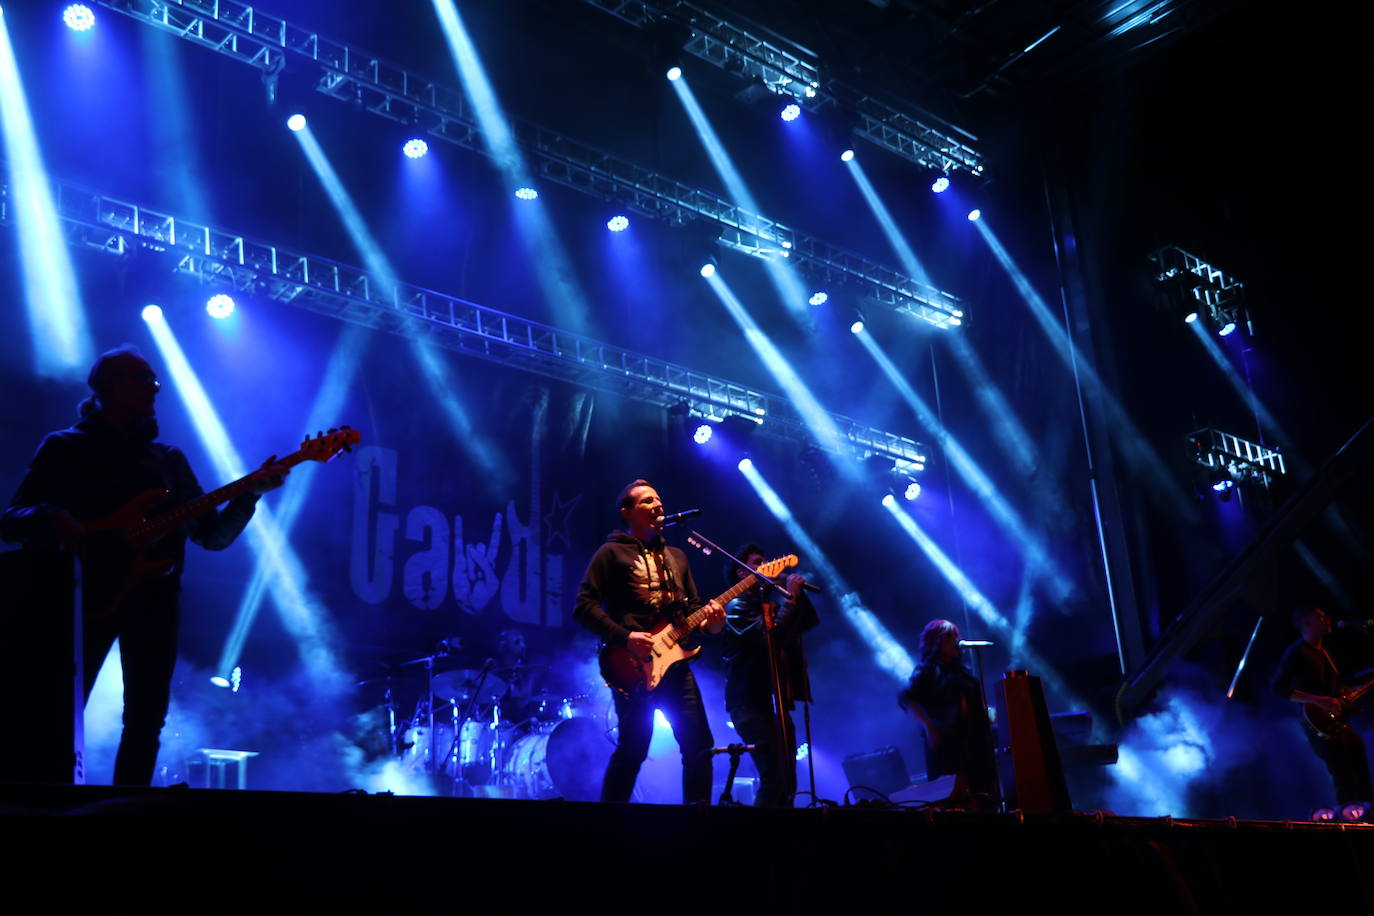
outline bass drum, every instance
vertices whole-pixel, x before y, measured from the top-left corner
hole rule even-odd
[[[599,721],[588,718],[572,718],[559,721],[518,739],[512,746],[504,770],[504,782],[515,789],[517,797],[536,799],[562,798],[575,801],[595,801],[599,799],[602,778],[613,747]]]

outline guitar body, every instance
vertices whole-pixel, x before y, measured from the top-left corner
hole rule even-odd
[[[129,592],[138,585],[170,574],[176,565],[172,558],[148,558],[147,551],[157,540],[138,538],[132,535],[146,526],[151,511],[166,502],[171,494],[168,490],[154,489],[141,492],[113,514],[102,518],[81,523],[89,538],[87,553],[82,559],[84,610],[89,619],[99,620],[111,616]]]
[[[641,661],[625,648],[613,646],[603,646],[599,654],[600,670],[608,685],[623,695],[630,696],[642,695],[654,690],[672,666],[682,661],[689,661],[700,652],[700,648],[686,650],[673,636],[673,628],[665,621],[650,631],[653,647],[649,657]]]
[[[262,478],[256,472],[152,517],[152,512],[170,498],[171,492],[162,488],[143,491],[110,516],[81,523],[88,536],[87,549],[82,561],[84,609],[88,618],[97,620],[111,616],[131,590],[140,584],[170,574],[176,566],[174,557],[158,557],[157,545],[165,536],[237,496],[252,491],[261,484]],[[289,468],[307,460],[327,462],[360,441],[360,433],[346,426],[304,440],[299,450],[275,463]]]
[[[1336,738],[1346,726],[1350,717],[1361,710],[1354,703],[1374,686],[1374,680],[1370,680],[1353,690],[1344,692],[1341,698],[1341,713],[1333,715],[1314,704],[1304,704],[1302,708],[1302,720],[1318,736],[1325,739]]]

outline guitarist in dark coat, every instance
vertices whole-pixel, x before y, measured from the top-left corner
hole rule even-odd
[[[658,492],[642,478],[623,488],[616,504],[628,531],[613,531],[592,557],[580,586],[573,618],[599,636],[607,646],[623,649],[641,659],[651,651],[650,631],[666,619],[676,621],[703,606],[685,556],[680,549],[666,545],[661,534],[663,509]],[[617,745],[607,765],[601,793],[601,801],[629,802],[638,773],[651,745],[655,708],[662,708],[671,725],[683,758],[683,803],[710,802],[712,767],[709,753],[713,740],[698,687],[688,663],[680,662],[669,669],[661,683],[650,693],[612,691],[619,725]],[[705,626],[715,633],[723,626],[724,611],[712,601]]]
[[[173,560],[170,574],[134,586],[107,617],[93,614],[98,574],[112,553],[81,524],[111,515],[144,490],[165,489],[173,494],[160,509],[178,507],[203,493],[182,451],[156,441],[155,399],[161,387],[154,370],[133,347],[123,347],[100,355],[87,378],[93,394],[80,405],[81,419],[75,426],[49,434],[42,442],[12,502],[0,518],[0,536],[36,550],[66,549],[82,559],[86,614],[84,624],[84,688],[87,699],[113,640],[120,639],[125,698],[122,735],[114,769],[114,784],[147,785],[152,782],[176,659],[179,581],[187,536],[205,549],[220,550],[230,545],[250,520],[260,494],[280,484],[287,468],[266,463],[260,472],[262,484],[217,511],[211,510],[163,538],[149,550],[149,557]]]
[[[1343,716],[1347,708],[1343,700],[1344,690],[1339,672],[1322,643],[1333,629],[1330,617],[1320,608],[1304,606],[1294,611],[1293,622],[1303,635],[1284,652],[1272,682],[1272,690],[1282,698],[1313,707],[1330,716]],[[1365,747],[1362,737],[1347,721],[1342,720],[1324,728],[1328,735],[1319,734],[1305,718],[1304,728],[1309,744],[1325,764],[1332,778],[1339,804],[1343,806],[1354,801],[1370,802],[1374,797]]]
[[[761,807],[791,807],[796,789],[796,735],[791,713],[796,701],[811,702],[809,680],[802,651],[801,633],[818,625],[818,613],[802,589],[803,577],[792,573],[781,579],[788,592],[785,597],[761,582],[726,605],[727,621],[724,638],[724,657],[729,667],[726,685],[726,706],[736,731],[745,742],[759,747],[751,753],[759,778],[754,804]],[[765,605],[773,620],[773,640],[779,672],[785,747],[781,754],[775,749],[777,726],[771,664],[765,627]],[[752,543],[738,549],[735,555],[754,570],[766,560],[763,549]],[[732,585],[748,573],[732,565],[726,567],[726,581]]]

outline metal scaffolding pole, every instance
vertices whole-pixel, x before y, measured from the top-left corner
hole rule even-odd
[[[615,200],[635,211],[676,225],[698,217],[714,222],[721,229],[721,243],[763,257],[787,257],[802,272],[828,284],[842,278],[870,300],[939,327],[950,328],[968,321],[959,298],[862,256],[742,208],[712,192],[693,187],[523,119],[508,118],[517,141],[547,179],[598,198]],[[462,93],[361,50],[298,27],[234,0],[95,0],[102,5],[273,75],[280,72],[289,56],[301,57],[323,68],[317,91],[393,120],[418,127],[432,136],[490,156],[476,119]]]
[[[114,255],[126,255],[140,249],[167,254],[175,271],[193,275],[205,283],[245,292],[364,326],[408,336],[421,334],[448,349],[580,386],[664,407],[685,407],[695,416],[718,420],[738,414],[759,423],[759,435],[822,448],[792,403],[784,397],[424,288],[397,283],[393,291],[365,270],[314,255],[284,248],[58,181],[53,192],[69,242]],[[842,415],[829,414],[844,440],[834,451],[860,458],[877,454],[896,461],[924,463],[924,448],[911,438],[870,427]],[[8,181],[0,170],[0,223],[11,221]]]

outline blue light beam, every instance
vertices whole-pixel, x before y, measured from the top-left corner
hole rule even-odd
[[[754,214],[761,212],[746,184],[694,95],[686,79],[679,79],[672,82],[673,89],[697,132],[711,162],[731,198],[736,205]],[[806,308],[810,295],[787,260],[787,248],[780,243],[778,252],[763,259],[769,279],[788,312],[803,328],[809,328],[812,320]]]
[[[860,191],[907,274],[921,283],[929,286],[928,274],[898,227],[890,212],[869,180],[860,162],[852,158],[844,163]]]
[[[848,445],[829,414],[821,405],[790,364],[763,331],[716,271],[705,278],[766,368],[796,407],[803,420],[840,473],[853,482],[860,478],[857,462],[847,459]]]
[[[4,17],[0,12],[0,121],[8,170],[8,211],[16,229],[35,372],[42,378],[76,382],[83,379],[94,355],[87,319],[60,220]]]
[[[269,588],[288,632],[297,642],[303,664],[317,686],[327,697],[339,694],[349,683],[338,665],[334,649],[335,638],[326,621],[328,615],[308,589],[308,576],[269,506],[260,501],[253,520],[244,531],[256,559],[270,570]],[[178,394],[220,479],[236,479],[246,475],[245,465],[212,403],[160,309],[146,308],[142,313],[161,355],[172,376]]]
[[[1074,592],[1073,584],[1058,568],[1041,543],[1010,504],[1001,495],[992,481],[960,443],[948,431],[866,329],[855,334],[864,347],[911,409],[920,423],[929,430],[944,452],[950,465],[979,500],[994,520],[1012,539],[1025,558],[1030,572],[1044,581],[1061,612],[1068,612],[1061,604]]]
[[[424,333],[420,322],[408,319],[404,335],[436,401],[444,412],[456,440],[469,456],[483,468],[487,480],[494,483],[508,479],[510,473],[508,463],[477,430],[458,394],[459,389],[439,349]],[[367,225],[309,126],[305,123],[295,135],[368,270],[381,284],[383,293],[397,306],[398,281],[393,267]]]
[[[360,366],[363,354],[371,338],[372,330],[348,323],[325,369],[322,384],[302,428],[309,430],[338,426],[348,392]],[[245,644],[272,581],[273,567],[260,559],[241,599],[216,669],[220,675],[227,676],[239,662]],[[293,471],[289,482],[276,501],[276,515],[282,536],[289,538],[310,494],[319,466],[316,462],[304,462]]]
[[[846,618],[873,651],[877,664],[900,682],[906,682],[915,667],[915,661],[849,586],[811,536],[796,520],[791,510],[761,474],[749,458],[738,463],[739,470],[751,485],[766,507],[783,526],[791,539],[814,566],[831,594],[837,595]]]
[[[535,182],[515,139],[514,134],[479,55],[453,0],[431,0],[459,75],[462,88],[471,105],[491,155],[509,188],[534,189]],[[546,299],[563,326],[583,334],[591,331],[591,310],[562,244],[544,208],[528,201],[516,208],[516,218],[526,250]]]
[[[971,608],[985,625],[1009,640],[1013,663],[1024,663],[1024,667],[1041,677],[1063,697],[1078,705],[1082,704],[1069,689],[1067,684],[1011,624],[1007,619],[901,506],[896,498],[889,494],[881,499],[882,504],[960,596],[967,607]]]
[[[1153,486],[1144,489],[1158,499],[1168,495],[1167,505],[1190,521],[1197,521],[1197,511],[1192,505],[1192,500],[1166,470],[1168,466],[1149,442],[1141,433],[1109,388],[1103,383],[1090,361],[1086,359],[1010,255],[984,218],[973,224],[1013,283],[1019,295],[1073,377],[1084,382],[1099,399],[1111,424],[1123,442],[1123,453],[1135,470],[1152,480]],[[1087,420],[1080,417],[1085,429]]]

